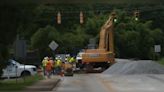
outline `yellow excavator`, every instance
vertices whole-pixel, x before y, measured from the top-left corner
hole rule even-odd
[[[107,69],[110,65],[110,64],[114,63],[115,59],[114,46],[113,29],[114,22],[116,22],[116,15],[114,11],[109,17],[108,19],[102,27],[100,33],[99,45],[97,49],[85,49],[83,54],[82,55],[82,63],[85,69],[86,67],[86,70],[93,70],[95,68],[101,67],[102,71],[103,70]]]

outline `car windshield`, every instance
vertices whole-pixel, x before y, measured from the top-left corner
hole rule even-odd
[[[9,60],[9,61],[11,64],[19,66],[21,64],[19,63],[14,60]]]

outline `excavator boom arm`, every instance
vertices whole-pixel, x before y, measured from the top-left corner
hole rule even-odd
[[[113,16],[110,16],[106,22],[102,27],[100,33],[99,48],[100,49],[106,49],[107,51],[114,52],[113,46],[114,48],[113,43],[113,18],[114,20]]]

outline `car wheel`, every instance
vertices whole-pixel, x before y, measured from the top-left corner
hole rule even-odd
[[[21,77],[30,76],[32,74],[28,71],[24,71],[21,73]]]

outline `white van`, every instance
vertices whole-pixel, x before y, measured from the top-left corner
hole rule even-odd
[[[36,68],[36,66],[32,65],[24,65],[19,63],[14,60],[11,60],[11,59],[7,62],[9,63],[7,67],[4,69],[3,68],[3,73],[1,77],[4,78],[17,77],[26,76],[35,75],[37,73]]]

